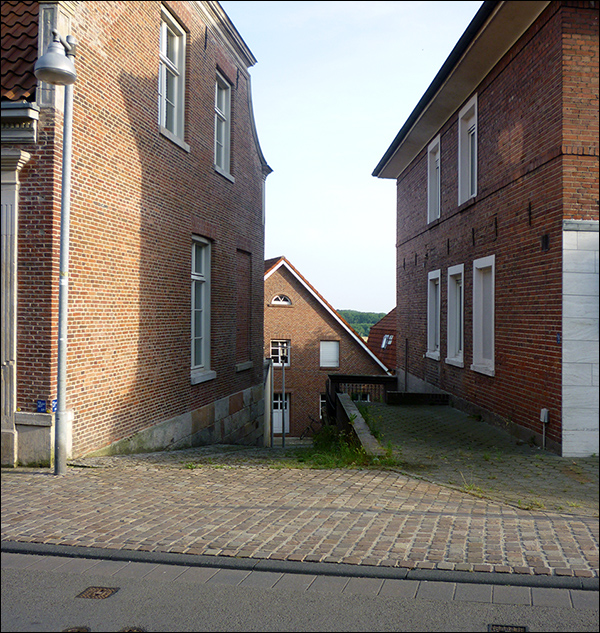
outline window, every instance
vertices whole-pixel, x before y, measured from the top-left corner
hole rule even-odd
[[[475,95],[464,107],[459,113],[458,130],[458,150],[459,162],[458,166],[459,182],[459,196],[458,205],[462,204],[477,195],[477,96]]]
[[[427,311],[427,349],[426,356],[435,360],[440,360],[440,270],[428,273]]]
[[[340,356],[339,351],[339,341],[320,341],[320,367],[325,368],[338,368]]]
[[[159,124],[163,134],[189,151],[189,146],[183,143],[184,135],[184,114],[185,80],[184,66],[186,38],[183,30],[163,7],[160,37],[159,90]]]
[[[319,419],[323,421],[323,417],[324,411],[326,414],[327,408],[327,397],[325,393],[321,393],[319,399]]]
[[[391,345],[393,341],[394,335],[389,334],[385,334],[382,340],[381,349],[386,349],[391,346]]]
[[[441,185],[440,146],[440,138],[439,136],[428,146],[428,222],[432,222],[440,217],[441,209]]]
[[[292,305],[291,299],[286,295],[284,294],[281,294],[274,296],[271,301],[271,305],[279,305],[277,306],[286,305],[288,306]]]
[[[231,124],[230,116],[231,112],[231,86],[221,75],[217,73],[215,92],[215,165],[217,170],[228,176],[230,175],[230,146]]]
[[[273,364],[277,366],[283,366],[290,367],[291,340],[271,340],[271,359],[273,360]]]
[[[216,373],[210,370],[210,311],[211,277],[210,273],[211,265],[211,243],[199,237],[194,237],[192,247],[191,296],[191,372],[192,384],[197,384],[216,377]]]
[[[447,354],[446,363],[457,366],[463,367],[464,326],[464,266],[462,264],[449,268],[448,274],[447,335]]]
[[[494,348],[495,274],[495,255],[479,259],[473,262],[473,359],[472,370],[492,376],[494,375]]]

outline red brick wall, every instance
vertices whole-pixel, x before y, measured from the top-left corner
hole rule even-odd
[[[309,423],[309,415],[319,420],[319,395],[325,393],[327,377],[330,373],[381,375],[384,371],[353,338],[296,278],[282,266],[265,281],[265,318],[264,351],[265,357],[270,357],[270,340],[291,340],[290,367],[285,369],[286,394],[290,396],[290,436],[299,436]],[[340,365],[338,369],[320,368],[320,341],[340,341]],[[270,306],[271,299],[277,294],[286,294],[291,300],[292,306]],[[274,370],[275,376],[275,393],[281,393],[281,369],[277,366]]]
[[[440,220],[427,226],[427,164],[424,150],[398,179],[398,314],[397,365],[402,370],[407,362],[410,374],[529,431],[541,434],[540,408],[550,409],[549,441],[561,442],[561,337],[562,267],[562,221],[564,217],[598,219],[597,203],[590,193],[598,188],[597,151],[597,10],[578,11],[576,20],[584,22],[585,40],[573,33],[573,10],[553,2],[478,88],[478,195],[474,202],[457,207],[457,114],[441,129],[442,212]],[[495,377],[472,372],[473,260],[495,254]],[[464,369],[446,364],[447,268],[464,263],[465,329]],[[426,358],[427,274],[439,269],[441,273],[441,362]],[[578,148],[596,146],[586,152],[595,156],[596,170],[590,172],[592,157],[564,150],[566,138]],[[571,110],[575,93],[587,120],[582,124]],[[595,142],[583,128],[596,119]],[[549,236],[549,250],[541,250],[542,236]],[[596,74],[595,101],[588,99]],[[578,59],[570,64],[572,50],[578,51]],[[581,98],[582,86],[586,87],[588,98]],[[408,362],[403,352],[408,338]]]
[[[78,80],[75,85],[69,318],[68,407],[74,409],[74,455],[95,450],[156,423],[193,410],[262,382],[262,308],[263,282],[262,167],[252,133],[247,71],[204,25],[190,1],[165,3],[187,32],[185,141],[190,145],[189,153],[159,133],[157,109],[158,48],[161,11],[161,2],[78,3],[71,30],[79,43],[76,61]],[[40,144],[22,174],[19,244],[19,405],[22,411],[35,411],[36,400],[55,398],[57,286],[61,135],[55,140],[49,113],[43,111],[40,123]],[[218,379],[192,387],[190,383],[190,295],[191,243],[194,233],[212,240],[212,366]],[[214,117],[214,85],[217,66],[232,79],[232,183],[213,169]],[[251,254],[253,275],[248,281],[252,317],[250,352],[253,368],[236,373],[237,298],[232,290],[238,248]]]

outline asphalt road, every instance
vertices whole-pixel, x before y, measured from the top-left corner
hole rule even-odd
[[[2,631],[104,631],[437,631],[598,631],[598,592],[462,583],[418,581],[267,572],[211,567],[191,567],[145,563],[2,553]]]

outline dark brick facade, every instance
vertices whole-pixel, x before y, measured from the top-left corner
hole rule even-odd
[[[397,367],[408,372],[424,390],[433,387],[453,395],[457,403],[515,431],[528,440],[533,437],[560,451],[562,435],[563,220],[598,220],[598,10],[596,2],[551,2],[469,95],[477,95],[478,173],[477,197],[458,206],[458,108],[439,130],[441,151],[441,218],[427,223],[427,143],[397,178],[397,260],[398,264],[397,307],[398,316]],[[495,365],[493,377],[473,371],[473,261],[495,255]],[[446,363],[448,268],[464,264],[464,367]],[[441,338],[440,361],[426,357],[428,272],[441,270]],[[550,424],[545,430],[540,420],[540,409],[549,409]]]
[[[251,109],[249,68],[255,61],[242,42],[226,34],[235,30],[217,2],[76,2],[69,32],[78,39],[74,112],[69,311],[68,408],[73,410],[73,456],[90,453],[170,420],[195,415],[194,433],[215,422],[214,416],[196,413],[234,395],[252,392],[252,404],[258,412],[263,376],[263,263],[264,257],[263,188],[268,169],[258,145]],[[32,155],[21,174],[18,256],[18,411],[35,413],[37,399],[51,401],[56,395],[57,280],[58,276],[62,113],[51,108],[41,108],[37,144],[21,147]],[[157,107],[158,98],[159,36],[163,3],[186,32],[185,138],[189,151],[159,132]],[[208,239],[212,246],[211,284],[211,367],[217,378],[200,384],[190,384],[190,300],[191,248],[193,235]],[[214,169],[215,81],[217,70],[231,82],[231,179]],[[210,430],[214,440],[244,438],[246,431],[228,433]],[[243,314],[232,282],[243,285]],[[259,434],[260,415],[253,415],[252,442]]]

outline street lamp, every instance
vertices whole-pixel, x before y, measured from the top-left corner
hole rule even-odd
[[[54,28],[52,42],[45,53],[35,62],[34,73],[38,79],[51,84],[64,86],[64,117],[62,171],[61,202],[60,259],[58,346],[57,377],[57,406],[55,424],[55,475],[66,474],[67,425],[66,396],[66,381],[68,301],[70,203],[73,114],[73,85],[77,78],[74,62],[76,43],[75,37],[69,36],[64,40]]]

